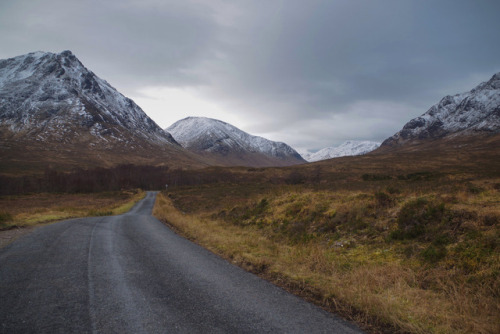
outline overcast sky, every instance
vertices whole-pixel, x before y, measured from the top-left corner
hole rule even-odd
[[[445,95],[468,91],[500,70],[500,0],[405,1],[401,0],[281,0],[115,0],[0,0],[0,58],[7,58],[39,50],[57,53],[69,49],[91,70],[134,101],[163,128],[186,116],[206,116],[226,121],[249,133],[284,142],[299,150],[315,150],[351,139],[381,141],[395,133],[409,120],[423,113]]]

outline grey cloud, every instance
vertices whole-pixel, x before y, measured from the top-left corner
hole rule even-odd
[[[353,97],[357,99],[379,99],[396,98],[401,101],[411,99],[416,95],[423,96],[448,80],[455,80],[463,76],[462,70],[480,70],[498,63],[500,48],[492,31],[499,31],[500,25],[493,16],[489,21],[480,16],[491,12],[491,8],[468,8],[466,13],[458,1],[421,8],[422,4],[397,1],[376,2],[330,1],[308,1],[307,4],[292,1],[278,10],[270,5],[257,8],[247,8],[250,18],[248,24],[235,27],[230,44],[223,49],[238,70],[237,75],[230,71],[220,82],[222,96],[230,88],[232,93],[256,95],[260,98],[273,100],[277,97],[308,96],[307,104],[317,102],[318,107],[335,103],[352,101]],[[280,12],[280,18],[270,15],[261,17],[259,11]],[[489,47],[489,52],[484,52],[484,45]],[[225,69],[226,61],[219,65]]]
[[[391,101],[401,105],[400,110],[386,110],[384,118],[401,120],[400,127],[407,120],[422,113],[441,98],[447,87],[455,87],[455,82],[466,79],[474,72],[490,73],[485,80],[499,68],[500,44],[496,42],[500,24],[495,15],[500,9],[497,2],[474,3],[463,1],[443,1],[438,3],[389,1],[377,2],[329,1],[288,1],[245,8],[249,16],[230,31],[220,46],[227,58],[218,65],[220,74],[212,89],[215,97],[232,102],[232,108],[254,114],[251,118],[262,118],[264,131],[271,126],[286,129],[313,118],[323,120],[322,127],[334,130],[336,125],[328,122],[331,115],[353,112],[357,101]],[[352,114],[344,122],[359,121],[359,132],[354,135],[380,140],[392,134],[393,128],[381,120],[376,128],[360,123],[368,121],[371,117],[357,118]],[[258,130],[256,123],[250,129]],[[330,134],[331,141],[336,140],[334,135]],[[448,95],[459,91],[448,91]],[[263,11],[273,14],[262,15]],[[296,131],[304,131],[299,126]]]
[[[205,6],[184,1],[65,1],[21,1],[9,6],[1,19],[5,20],[1,27],[3,35],[15,37],[9,46],[23,53],[40,49],[41,50],[58,52],[69,48],[88,66],[102,76],[112,78],[127,88],[140,87],[146,85],[162,84],[175,86],[196,84],[204,79],[191,72],[193,65],[210,56],[210,51],[215,28],[211,11]]]

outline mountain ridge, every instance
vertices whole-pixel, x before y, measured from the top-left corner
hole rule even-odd
[[[446,96],[433,106],[425,113],[420,116],[413,119],[404,125],[402,129],[392,136],[383,141],[381,147],[396,147],[410,143],[417,143],[435,139],[458,136],[473,136],[479,134],[496,134],[500,132],[500,72],[493,75],[491,79],[478,85],[470,91],[450,96]]]
[[[215,119],[203,117],[188,117],[176,122],[166,129],[174,138],[178,142],[185,148],[193,152],[207,156],[211,156],[223,165],[239,165],[237,164],[249,165],[253,167],[274,166],[286,166],[306,162],[294,149],[284,143],[271,141],[262,137],[251,135],[239,129],[228,123]]]
[[[0,61],[0,172],[38,166],[109,166],[121,163],[158,164],[186,167],[201,167],[210,165],[259,167],[276,166],[287,166],[306,162],[295,150],[286,144],[251,135],[223,121],[201,117],[189,117],[175,123],[167,129],[162,129],[132,100],[124,96],[108,83],[86,68],[70,50],[56,53],[38,51]],[[498,135],[500,131],[500,73],[496,73],[487,81],[467,92],[445,97],[423,114],[407,122],[400,131],[385,140],[376,152],[437,140],[483,135]],[[333,148],[327,148],[315,153],[319,158],[308,157],[309,161],[314,161],[353,154],[352,152],[332,153]]]
[[[376,149],[380,146],[381,142],[368,141],[364,141],[348,140],[338,146],[334,147],[327,147],[313,153],[306,153],[302,154],[302,157],[309,162],[313,162],[325,160],[340,157],[349,156],[353,156],[366,154]]]

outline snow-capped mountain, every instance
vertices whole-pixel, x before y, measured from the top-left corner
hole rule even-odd
[[[108,166],[123,163],[146,164],[165,164],[175,166],[206,166],[207,164],[182,148],[175,140],[144,113],[142,109],[88,69],[68,50],[57,54],[46,52],[36,52],[8,59],[0,60],[0,169],[16,172],[29,169],[35,171],[48,166],[71,168],[77,166]]]
[[[314,153],[303,153],[302,156],[304,159],[310,162],[325,160],[338,157],[362,155],[370,152],[378,148],[382,144],[378,142],[368,141],[347,141],[336,147],[328,147],[320,150]]]
[[[183,147],[191,151],[208,156],[215,157],[218,163],[226,165],[265,166],[282,166],[296,164],[305,162],[299,154],[292,148],[284,143],[271,141],[261,137],[251,135],[227,123],[213,119],[201,117],[189,117],[176,122],[166,129]]]
[[[421,116],[411,120],[397,133],[383,142],[381,146],[394,146],[410,142],[447,137],[467,135],[471,135],[479,133],[500,133],[500,73],[496,73],[489,81],[480,84],[470,91],[452,96],[446,96],[437,104],[433,106],[425,113]]]
[[[5,131],[6,127],[14,135],[29,136],[39,141],[53,140],[79,142],[85,142],[91,145],[107,145],[111,142],[118,142],[124,145],[137,145],[135,138],[158,144],[178,145],[171,136],[165,132],[153,121],[131,100],[121,94],[109,84],[90,71],[68,50],[57,54],[46,52],[36,52],[0,61],[0,125]]]

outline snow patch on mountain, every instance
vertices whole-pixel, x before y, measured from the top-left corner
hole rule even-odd
[[[485,133],[496,133],[500,132],[500,73],[496,73],[489,81],[480,84],[470,91],[452,96],[446,96],[438,103],[430,108],[427,112],[420,116],[411,120],[397,133],[384,141],[382,145],[389,145],[400,144],[408,141],[441,138],[447,136],[466,135],[480,132]]]
[[[302,157],[309,162],[313,162],[318,161],[325,160],[338,157],[362,155],[370,152],[376,149],[380,146],[381,142],[367,141],[353,141],[349,140],[336,147],[328,147],[320,150],[314,153],[307,152],[302,154]]]

